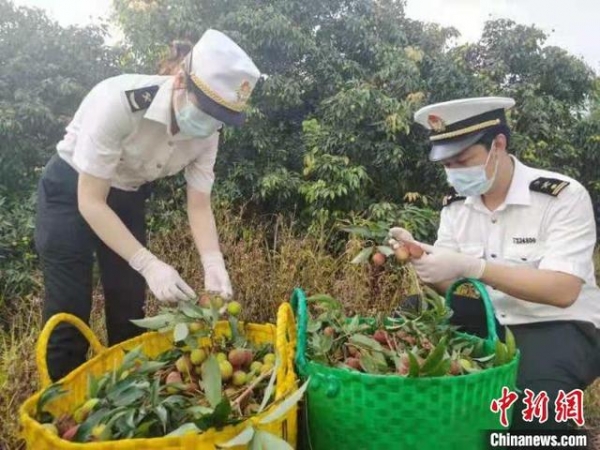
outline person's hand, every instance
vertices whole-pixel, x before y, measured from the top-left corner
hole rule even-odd
[[[434,284],[444,281],[453,280],[460,278],[470,278],[479,279],[483,274],[486,264],[485,260],[477,258],[447,249],[420,243],[418,244],[425,252],[421,258],[413,259],[412,263],[418,276],[423,282]]]
[[[393,227],[388,231],[388,235],[389,239],[388,241],[389,245],[393,248],[397,248],[397,246],[402,245],[407,242],[411,242],[415,240],[414,239],[411,233],[405,229],[400,227]]]
[[[192,288],[184,282],[177,271],[171,266],[160,260],[143,246],[139,251],[135,253],[129,262],[130,266],[140,273],[145,279],[150,289],[160,302],[172,302],[190,300],[196,297],[196,295]]]
[[[205,253],[201,256],[205,278],[205,290],[219,295],[226,300],[230,299],[233,295],[232,285],[227,271],[225,267],[223,256],[220,252]]]

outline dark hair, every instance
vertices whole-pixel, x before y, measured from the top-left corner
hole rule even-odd
[[[187,40],[174,40],[169,47],[169,53],[160,63],[158,73],[160,75],[174,75],[180,67],[182,61],[193,48],[193,44]]]
[[[491,129],[482,136],[476,144],[482,145],[489,151],[491,150],[491,146],[493,141],[497,135],[501,134],[505,135],[507,143],[507,152],[510,147],[511,132],[509,127],[505,125],[500,125]]]

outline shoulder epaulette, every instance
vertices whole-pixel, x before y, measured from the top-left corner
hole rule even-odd
[[[529,186],[531,191],[538,192],[556,197],[560,194],[560,192],[566,188],[571,182],[554,178],[539,177],[531,182]]]
[[[467,198],[464,196],[459,195],[455,192],[451,192],[451,193],[447,195],[443,198],[442,205],[444,208],[454,202],[464,200]]]
[[[160,87],[156,85],[141,88],[125,91],[126,96],[132,112],[136,112],[148,108],[152,102],[159,88]]]

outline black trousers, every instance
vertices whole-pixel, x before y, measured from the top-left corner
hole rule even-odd
[[[576,389],[585,390],[600,374],[600,332],[592,323],[573,321],[554,321],[532,324],[508,326],[515,337],[516,344],[522,355],[517,380],[517,388],[522,391],[515,405],[511,430],[564,430],[572,428],[573,421],[557,423],[555,403],[561,389],[567,394]],[[450,322],[460,327],[462,331],[482,337],[488,336],[483,305],[480,301],[470,298],[454,296],[452,303],[454,314]],[[541,423],[535,416],[531,422],[524,420],[523,415],[525,408],[525,389],[530,389],[535,396],[543,392],[548,395],[547,412],[547,422]],[[499,338],[504,341],[504,327],[495,320]]]
[[[39,182],[35,228],[35,245],[40,258],[43,273],[45,292],[43,311],[43,323],[57,313],[69,313],[88,323],[91,315],[94,256],[96,254],[104,294],[106,322],[109,347],[137,335],[144,331],[129,321],[143,317],[146,287],[144,278],[129,266],[127,262],[107,247],[93,232],[78,210],[77,191],[78,173],[56,154],[46,166]],[[49,342],[47,362],[50,376],[55,382],[86,361],[88,343],[75,328],[67,324],[60,324],[52,334]],[[142,244],[146,245],[145,214],[145,203],[149,190],[145,188],[134,193],[111,188],[107,202],[131,232]]]

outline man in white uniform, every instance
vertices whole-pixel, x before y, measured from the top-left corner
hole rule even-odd
[[[457,100],[427,106],[416,113],[415,120],[430,131],[431,149],[428,160],[442,164],[453,192],[444,199],[437,239],[433,246],[419,243],[426,252],[421,258],[411,260],[419,277],[443,294],[457,278],[474,278],[486,284],[495,309],[497,324],[509,326],[522,353],[518,379],[518,389],[531,389],[536,395],[545,392],[549,397],[547,422],[541,423],[535,418],[531,423],[522,419],[523,397],[516,403],[513,429],[560,428],[568,426],[565,422],[555,421],[555,402],[561,389],[566,393],[589,386],[600,373],[600,291],[596,283],[593,256],[596,239],[596,225],[589,193],[578,181],[558,173],[527,167],[509,152],[510,134],[505,112],[515,104],[511,98],[488,97]],[[475,334],[486,336],[485,323],[480,302],[463,300],[455,303],[456,317],[452,320]],[[390,232],[392,246],[413,239],[409,231],[394,227]]]
[[[248,55],[225,34],[209,29],[191,50],[182,55],[173,74],[164,76],[128,74],[107,79],[96,85],[83,100],[39,182],[35,240],[43,269],[45,289],[44,321],[61,312],[71,313],[88,322],[91,305],[93,255],[97,255],[104,292],[108,344],[112,346],[143,331],[130,322],[143,316],[146,284],[160,301],[174,301],[195,298],[195,293],[172,266],[160,260],[146,248],[145,203],[151,182],[184,171],[187,187],[187,211],[191,230],[202,264],[206,289],[229,299],[232,289],[221,251],[211,205],[211,196],[220,130],[224,125],[241,126],[245,119],[245,109],[260,73]],[[51,378],[57,380],[85,361],[87,342],[72,326],[64,325],[55,330],[49,343],[48,362]]]

